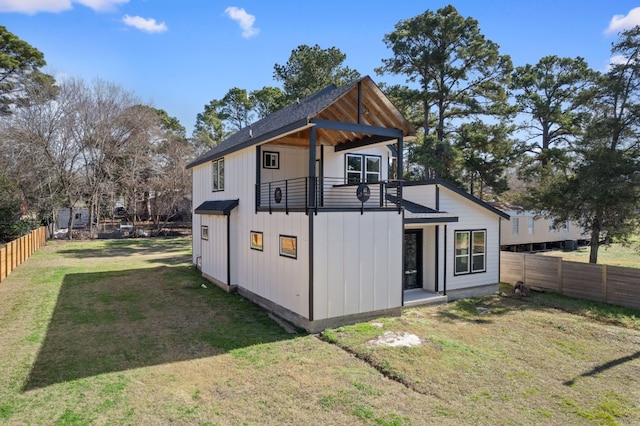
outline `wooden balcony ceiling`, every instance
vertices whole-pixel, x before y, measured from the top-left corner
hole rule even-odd
[[[370,78],[363,78],[360,85],[355,85],[334,102],[309,119],[320,119],[338,122],[360,124],[368,126],[397,129],[402,130],[404,137],[415,136],[415,130]],[[373,138],[375,134],[367,132],[358,132],[317,128],[317,144],[322,145],[335,146],[349,142],[353,142]],[[273,142],[277,144],[305,147],[309,145],[310,129],[307,128],[301,131],[289,134]]]
[[[236,151],[260,144],[283,144],[308,148],[310,139],[310,128],[316,126],[316,144],[334,146],[336,150],[379,143],[397,139],[401,134],[405,140],[415,135],[415,130],[375,84],[369,76],[340,87],[330,86],[306,98],[287,106],[252,124],[238,131],[189,164],[190,168]]]

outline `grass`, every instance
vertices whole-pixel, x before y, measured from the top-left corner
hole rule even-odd
[[[598,264],[636,268],[640,268],[640,236],[635,236],[627,243],[613,243],[609,245],[600,246],[598,252]],[[544,255],[560,257],[567,261],[582,262],[589,263],[590,247],[586,246],[574,251],[569,251],[555,250],[539,253]]]
[[[640,369],[640,311],[573,299],[552,294],[536,293],[525,299],[506,297],[508,286],[503,286],[503,295],[461,300],[440,307],[407,309],[401,318],[388,318],[380,321],[385,331],[408,331],[417,335],[425,342],[421,347],[405,348],[388,348],[367,344],[382,333],[379,327],[361,324],[327,330],[322,335],[323,339],[339,346],[373,366],[386,377],[405,384],[409,389],[428,398],[435,419],[461,424],[490,424],[499,419],[498,424],[638,424],[640,420],[640,390],[637,385]],[[487,308],[492,313],[485,315],[477,308]]]
[[[0,284],[0,364],[4,375],[0,383],[0,424],[100,425],[105,424],[297,424],[413,425],[432,424],[636,424],[640,422],[640,391],[636,382],[640,374],[640,312],[540,293],[524,300],[498,296],[463,300],[437,307],[407,309],[402,316],[328,330],[320,336],[286,333],[255,305],[238,296],[227,294],[205,282],[191,264],[188,238],[49,243]],[[366,344],[385,331],[406,331],[419,335],[424,345],[412,348],[384,348]],[[492,313],[482,316],[476,308],[488,308]]]

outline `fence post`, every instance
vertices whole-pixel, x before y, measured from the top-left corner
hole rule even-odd
[[[522,280],[525,284],[527,283],[526,276],[526,257],[527,255],[523,253],[522,256]]]
[[[558,292],[559,294],[563,294],[563,259],[560,257],[558,257]]]
[[[6,247],[2,247],[1,249],[0,247],[0,284],[2,281],[6,276]]]
[[[608,286],[607,269],[607,265],[602,265],[602,281],[603,295],[603,299],[604,303],[608,303]]]
[[[20,264],[24,263],[25,259],[25,244],[26,240],[24,236],[19,239],[20,249]]]

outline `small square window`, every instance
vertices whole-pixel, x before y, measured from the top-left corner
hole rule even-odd
[[[209,239],[208,230],[208,226],[204,225],[202,225],[201,228],[201,239],[203,240],[207,240]]]
[[[263,233],[261,232],[254,231],[250,231],[250,248],[254,250],[256,250],[263,251]]]
[[[279,153],[277,152],[273,152],[265,151],[263,154],[263,168],[268,169],[279,169]]]
[[[288,257],[292,258],[297,259],[297,237],[293,236],[283,235],[279,235],[279,252],[280,256]]]

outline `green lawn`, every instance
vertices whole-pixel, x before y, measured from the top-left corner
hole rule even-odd
[[[4,375],[0,383],[0,424],[104,425],[213,424],[280,424],[305,425],[330,424],[416,425],[431,424],[640,424],[640,386],[640,312],[538,293],[524,300],[498,296],[458,301],[441,307],[407,309],[402,316],[327,331],[320,336],[286,333],[263,311],[237,295],[229,295],[208,284],[190,264],[189,239],[180,238],[76,242],[50,242],[0,284],[0,363]],[[374,347],[366,342],[386,331],[408,331],[420,337],[424,344],[416,348]]]
[[[640,237],[637,236],[631,239],[629,243],[613,243],[609,245],[600,246],[598,252],[598,264],[627,267],[636,268],[640,268]],[[590,251],[590,247],[582,247],[575,251],[569,251],[555,250],[539,253],[545,255],[562,257],[564,260],[578,262],[589,262]]]

